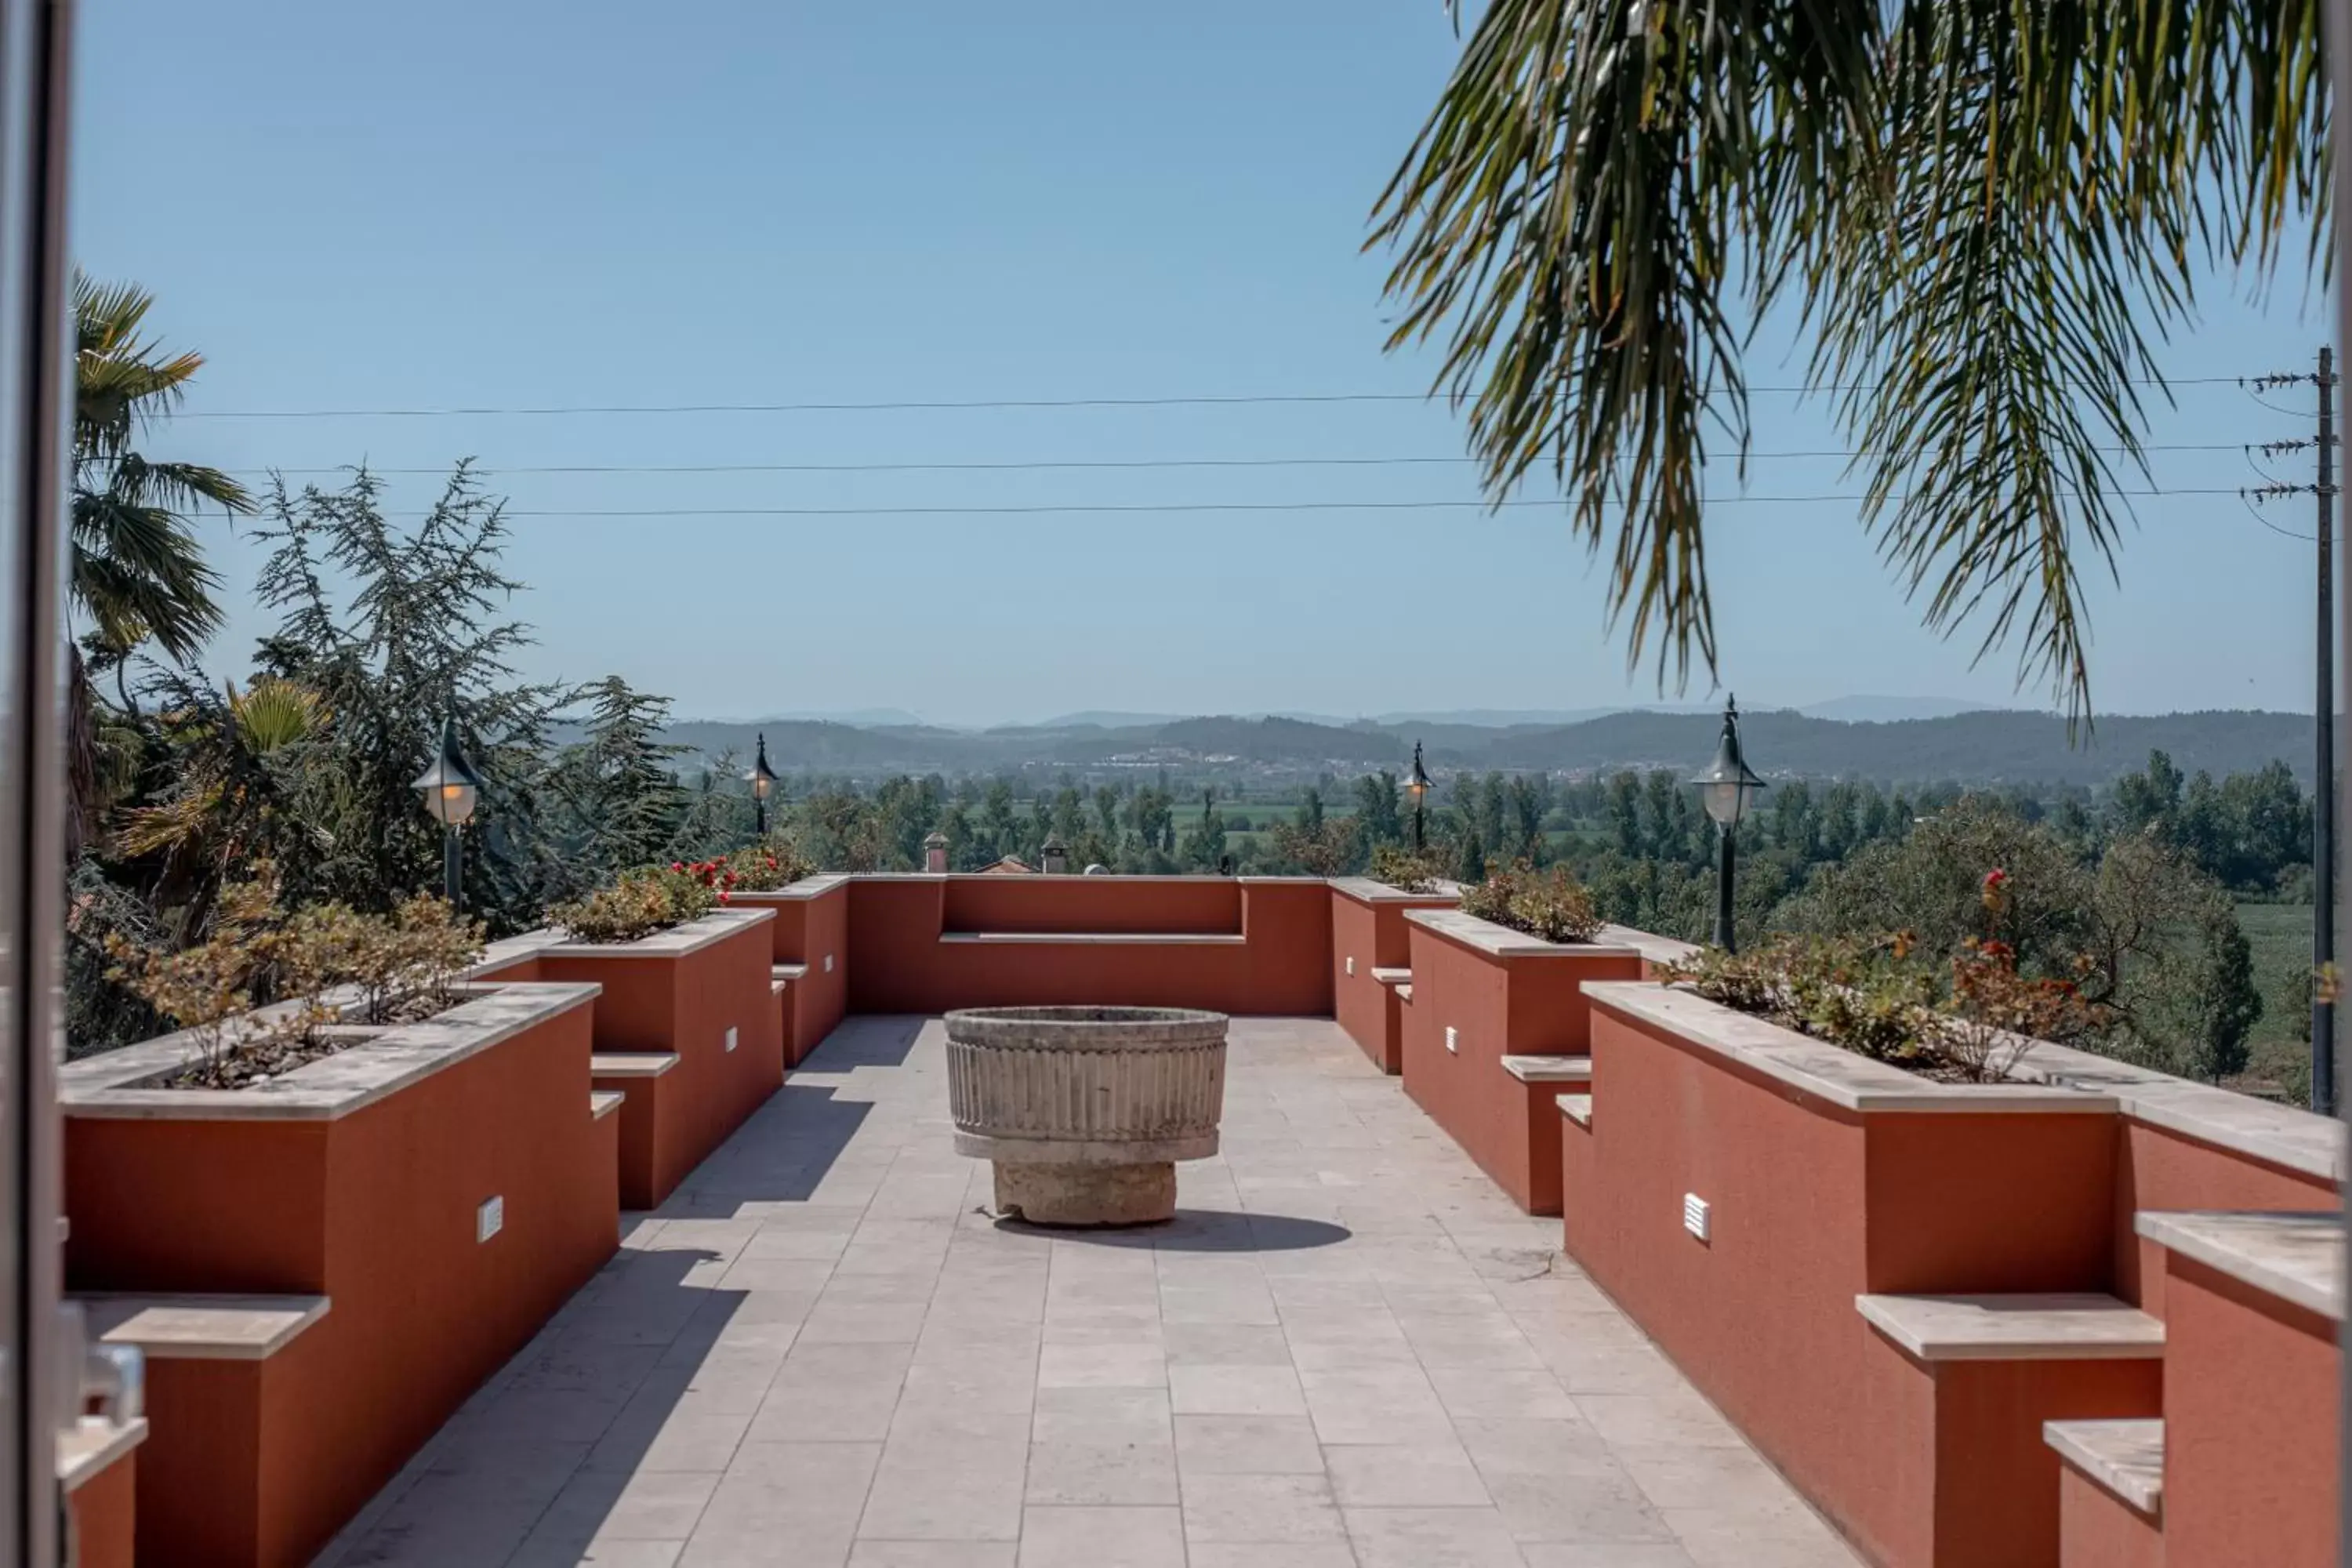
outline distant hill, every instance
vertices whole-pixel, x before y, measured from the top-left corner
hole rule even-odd
[[[1923,697],[1864,696],[1845,697],[1807,706],[1799,710],[1810,717],[1844,721],[1880,722],[1949,717],[1969,712],[1995,710],[2011,711],[1997,705],[1965,700]]]
[[[759,724],[687,721],[671,727],[668,738],[704,755],[750,756],[755,733],[765,731],[771,761],[780,771],[835,774],[1049,773],[1113,777],[1164,766],[1173,774],[1277,781],[1405,767],[1419,740],[1434,772],[1607,772],[1627,767],[1696,770],[1711,756],[1720,723],[1715,712],[1630,710],[1559,725],[1488,726],[1443,722],[1328,724],[1278,717],[1201,716],[1134,725],[1019,726],[976,732],[920,725],[860,727],[838,722],[776,720]],[[2082,742],[2070,748],[2062,719],[2032,711],[1980,710],[1932,718],[1856,723],[1782,710],[1746,713],[1743,731],[1750,763],[1768,777],[1865,778],[1891,784],[1937,782],[2100,785],[2143,765],[2151,748],[2167,751],[2184,770],[2226,774],[2284,759],[2308,786],[2312,773],[2310,717],[2287,713],[2236,710],[2105,718]]]

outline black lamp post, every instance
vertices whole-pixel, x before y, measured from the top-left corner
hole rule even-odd
[[[1704,808],[1718,826],[1718,892],[1715,943],[1727,952],[1735,951],[1734,897],[1737,828],[1756,793],[1768,785],[1748,768],[1741,752],[1736,700],[1727,697],[1722,732],[1714,760],[1706,771],[1688,782],[1699,789]]]
[[[756,835],[763,838],[767,832],[767,801],[777,782],[777,776],[770,766],[765,751],[764,735],[763,731],[758,735],[754,764],[745,776],[751,785],[755,803]]]
[[[1410,775],[1405,787],[1412,797],[1413,812],[1413,847],[1417,854],[1423,852],[1425,847],[1424,827],[1424,802],[1432,783],[1424,769],[1422,742],[1416,742]]]
[[[445,829],[444,862],[445,895],[454,909],[461,905],[461,854],[459,828],[474,815],[481,781],[458,749],[453,717],[445,717],[436,759],[415,782],[428,812]]]

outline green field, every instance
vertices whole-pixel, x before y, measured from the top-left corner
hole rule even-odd
[[[2252,949],[2255,984],[2265,1008],[2252,1035],[2252,1059],[2247,1077],[2282,1083],[2307,1081],[2307,1048],[2291,994],[2294,978],[2309,969],[2312,951],[2312,907],[2306,904],[2248,903],[2238,905],[2238,919]]]

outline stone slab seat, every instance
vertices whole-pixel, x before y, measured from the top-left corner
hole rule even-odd
[[[596,1093],[619,1093],[621,1100],[600,1114],[618,1111],[617,1157],[621,1206],[634,1210],[650,1209],[656,1203],[656,1137],[665,1079],[678,1066],[678,1056],[668,1052],[596,1052],[591,1056],[592,1107]]]
[[[2136,1234],[2161,1247],[2161,1306],[2168,1331],[2163,1415],[2165,1430],[2161,1528],[2164,1560],[2183,1568],[2209,1563],[2271,1565],[2338,1561],[2341,1341],[2346,1316],[2346,1229],[2340,1213],[2140,1210],[2133,1215]]]
[[[589,1099],[592,1120],[601,1120],[617,1110],[628,1097],[624,1090],[592,1090]]]
[[[2126,1302],[2099,1291],[2016,1294],[1858,1295],[1855,1308],[1875,1331],[1879,1353],[1896,1358],[1916,1381],[1880,1440],[1924,1445],[1936,1482],[1933,1499],[1935,1539],[1954,1546],[1937,1559],[1976,1563],[1985,1543],[1973,1532],[1983,1519],[2042,1515],[2031,1528],[2043,1548],[2032,1561],[2058,1563],[2063,1520],[2051,1505],[2063,1498],[2060,1454],[2045,1438],[2051,1425],[2148,1420],[2162,1414],[2166,1324]],[[2139,1564],[2139,1558],[2081,1558],[2107,1568]],[[2027,1510],[2021,1500],[2046,1500]]]
[[[1409,987],[1412,973],[1410,967],[1374,967],[1370,972],[1372,979],[1379,984],[1393,987]]]
[[[251,1296],[173,1293],[150,1295],[97,1294],[81,1297],[92,1337],[101,1343],[134,1346],[143,1354],[146,1432],[132,1473],[141,1537],[149,1542],[147,1561],[247,1560],[288,1480],[284,1469],[291,1439],[278,1429],[289,1412],[319,1393],[301,1363],[308,1331],[330,1312],[329,1299],[312,1295]],[[233,1557],[205,1555],[243,1542]]]
[[[2159,1419],[2047,1421],[2042,1439],[2062,1461],[2060,1502],[2062,1568],[2162,1568],[2165,1559],[2162,1522],[2165,1423]]]
[[[1229,932],[1049,932],[1029,931],[942,931],[938,941],[954,945],[976,943],[1017,945],[1064,944],[1090,945],[1166,945],[1187,946],[1215,945],[1245,946],[1249,939],[1244,934]]]
[[[150,1427],[143,1415],[118,1421],[100,1416],[85,1416],[57,1437],[56,1475],[72,1517],[76,1568],[133,1568],[135,1554],[136,1451],[147,1438]]]
[[[1564,1093],[1556,1097],[1556,1103],[1563,1116],[1577,1126],[1589,1131],[1591,1128],[1593,1098],[1590,1093]]]
[[[804,963],[778,963],[771,965],[772,979],[782,982],[790,982],[804,978],[808,971],[808,965]]]

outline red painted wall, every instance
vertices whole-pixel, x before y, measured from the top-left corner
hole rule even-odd
[[[1563,1146],[1564,1246],[1778,1467],[1875,1561],[1902,1567],[2004,1561],[2000,1514],[1985,1519],[1977,1545],[1940,1539],[1934,1384],[1862,1319],[1853,1302],[1861,1292],[2107,1289],[2115,1132],[2108,1114],[1857,1115],[1801,1095],[1601,1006],[1592,1015],[1594,1128],[1567,1127]],[[1712,1205],[1711,1241],[1702,1244],[1681,1229],[1682,1197],[1690,1192]],[[2038,1423],[2026,1431],[2021,1416],[2000,1444],[2042,1446]]]
[[[962,1006],[1075,1004],[1195,1006],[1241,1015],[1329,1016],[1330,891],[1322,879],[897,877],[859,879],[850,883],[847,948],[855,956],[848,981],[849,1009],[856,1013],[934,1014]],[[1167,933],[1175,924],[1164,911],[1170,895],[1187,914],[1211,918],[1227,898],[1240,900],[1240,941],[1211,943],[1042,942],[1001,944],[941,941],[943,932],[978,930]],[[951,900],[957,919],[1000,918],[1021,924],[983,928],[947,923]]]
[[[617,1247],[612,1131],[588,1113],[591,1008],[585,1003],[332,1122],[68,1119],[66,1122],[67,1276],[69,1289],[326,1294],[329,1313],[267,1363],[151,1362],[149,1438],[140,1456],[139,1511],[143,1562],[302,1563]],[[476,1241],[477,1205],[492,1194],[504,1197],[505,1228],[487,1245]]]
[[[2158,1317],[2164,1317],[2165,1248],[2135,1234],[2134,1220],[2137,1213],[2205,1210],[2334,1211],[2342,1204],[2335,1186],[2320,1179],[2189,1139],[2165,1129],[2126,1121],[2116,1191],[2115,1232],[2116,1292]]]
[[[621,1201],[632,1209],[654,1207],[782,1084],[782,1019],[771,991],[772,942],[765,921],[745,925],[722,939],[681,954],[552,950],[539,955],[538,967],[546,980],[594,982],[604,988],[595,1006],[595,1048],[600,1051],[674,1052],[678,1063],[659,1078],[599,1081],[630,1095],[622,1107]],[[737,1049],[726,1051],[724,1035],[730,1026],[737,1030]]]
[[[807,973],[790,985],[784,996],[783,1037],[784,1066],[796,1067],[836,1027],[847,1010],[848,952],[846,944],[849,894],[845,879],[814,879],[781,890],[734,894],[733,907],[772,909],[771,953],[773,963],[805,964]]]
[[[1590,1048],[1591,1011],[1580,988],[1583,982],[1639,979],[1642,961],[1630,952],[1563,946],[1554,954],[1498,957],[1408,921],[1413,999],[1402,1016],[1403,1084],[1407,1093],[1530,1214],[1555,1214],[1560,1211],[1560,1117],[1551,1104],[1561,1089],[1553,1085],[1532,1090],[1501,1068],[1505,1055],[1580,1056]],[[1446,1051],[1444,1034],[1449,1026],[1456,1029],[1456,1052]],[[1537,1100],[1548,1113],[1530,1112]]]
[[[2161,1528],[2070,1467],[2062,1465],[2058,1504],[2061,1521],[2061,1563],[2067,1568],[2166,1568],[2166,1541]]]
[[[2182,1568],[2227,1563],[2262,1564],[2263,1568],[2323,1568],[2336,1562],[2338,1356],[2333,1322],[2266,1295],[2192,1260],[2171,1253],[2165,1289],[2167,1339],[2165,1535],[2169,1561]]]
[[[1374,968],[1409,968],[1410,947],[1405,912],[1410,908],[1453,908],[1458,900],[1448,895],[1431,895],[1367,900],[1334,887],[1331,897],[1332,938],[1330,958],[1334,1018],[1381,1070],[1393,1075],[1402,1071],[1402,1011],[1392,988],[1372,978]],[[1348,973],[1348,960],[1353,957],[1356,973]]]
[[[138,1451],[133,1449],[87,1479],[68,1495],[75,1552],[74,1568],[133,1568],[135,1539],[135,1484]]]

